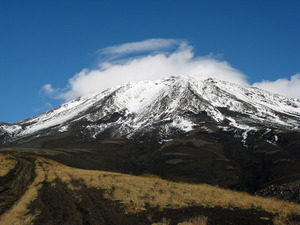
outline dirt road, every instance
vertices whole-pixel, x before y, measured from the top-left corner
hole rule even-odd
[[[33,158],[29,157],[21,156],[16,155],[15,158],[17,161],[15,168],[10,171],[6,176],[0,178],[0,216],[9,209],[10,209],[13,204],[24,194],[28,187],[34,179],[35,175],[34,169],[35,167]]]

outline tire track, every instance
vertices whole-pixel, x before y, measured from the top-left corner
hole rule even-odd
[[[13,205],[26,191],[29,186],[35,178],[35,170],[34,159],[30,157],[23,156],[19,156],[15,155],[16,160],[18,162],[14,169],[13,169],[5,176],[0,178],[0,216],[10,209]]]

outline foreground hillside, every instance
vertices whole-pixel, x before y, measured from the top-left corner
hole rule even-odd
[[[197,185],[171,182],[149,174],[138,176],[127,175],[118,173],[90,170],[86,170],[69,167],[49,159],[28,154],[6,153],[0,155],[1,168],[0,181],[0,224],[140,224],[253,224],[296,224],[300,222],[300,205],[251,195],[244,193],[235,192],[203,184]]]

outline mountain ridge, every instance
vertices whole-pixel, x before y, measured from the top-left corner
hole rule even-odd
[[[195,76],[177,76],[158,81],[143,81],[135,83],[128,83],[106,90],[101,93],[78,98],[39,115],[13,124],[0,124],[0,135],[7,134],[3,142],[9,142],[35,135],[46,133],[50,130],[58,132],[66,132],[71,124],[81,122],[81,132],[95,139],[103,132],[112,129],[111,137],[125,136],[130,138],[138,134],[151,132],[154,127],[158,127],[160,133],[160,139],[170,138],[173,131],[187,132],[199,127],[207,128],[203,121],[216,125],[223,129],[237,128],[244,130],[255,130],[270,127],[277,129],[300,131],[300,100],[288,98],[251,87],[246,88],[235,84],[210,78],[202,78]]]

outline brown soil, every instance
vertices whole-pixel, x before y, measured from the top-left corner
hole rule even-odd
[[[0,178],[0,215],[7,211],[25,192],[33,180],[35,176],[33,159],[29,157],[21,156],[23,157],[16,157],[17,163],[15,167],[5,176]]]
[[[254,225],[273,224],[272,219],[275,215],[262,211],[252,210],[244,210],[236,208],[226,209],[217,207],[213,208],[197,207],[199,206],[176,209],[167,209],[161,210],[158,208],[148,208],[142,212],[131,214],[132,213],[125,214],[124,207],[120,202],[104,199],[103,194],[104,190],[93,188],[87,188],[83,183],[77,183],[80,189],[76,190],[71,190],[59,179],[52,183],[45,182],[37,197],[30,206],[31,213],[37,215],[34,224],[39,225],[41,224],[46,225],[58,224],[71,225],[91,224],[96,225],[114,225],[125,224],[135,225],[151,224],[160,222],[165,218],[171,225],[186,221],[196,216],[203,215],[208,217],[208,224],[220,224],[224,225],[235,224]]]

